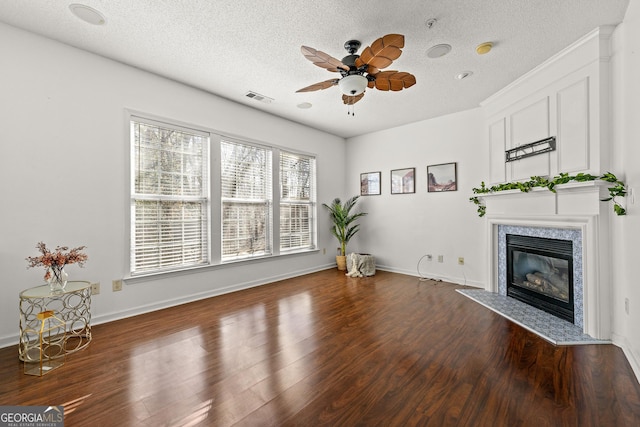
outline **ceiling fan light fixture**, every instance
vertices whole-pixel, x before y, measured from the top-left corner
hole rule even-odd
[[[352,74],[347,76],[346,76],[339,81],[338,84],[343,94],[350,96],[356,96],[364,92],[367,86],[368,82],[367,78],[362,75],[356,74]]]

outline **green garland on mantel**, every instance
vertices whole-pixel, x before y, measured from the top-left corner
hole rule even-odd
[[[527,192],[536,187],[545,187],[552,192],[556,192],[555,186],[568,183],[571,181],[582,182],[601,180],[613,184],[608,187],[610,197],[600,200],[603,201],[612,201],[614,212],[618,215],[626,215],[626,211],[618,201],[616,201],[616,197],[625,197],[626,193],[626,187],[624,183],[617,178],[614,174],[608,172],[600,176],[582,173],[575,175],[570,175],[567,173],[563,173],[550,179],[538,176],[532,176],[530,181],[514,182],[499,184],[490,187],[486,187],[484,182],[482,182],[480,188],[472,188],[474,194],[485,194],[509,190],[519,190],[523,192]],[[472,202],[477,205],[478,216],[483,217],[486,213],[486,207],[477,195],[468,199]]]

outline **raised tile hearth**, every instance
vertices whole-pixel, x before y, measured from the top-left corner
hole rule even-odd
[[[612,343],[608,340],[596,339],[582,332],[582,328],[571,323],[512,298],[483,290],[477,289],[457,289],[458,292],[539,336],[549,342],[555,345],[607,344]]]

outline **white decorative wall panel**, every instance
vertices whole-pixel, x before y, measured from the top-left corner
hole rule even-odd
[[[515,148],[519,146],[546,138],[550,136],[550,129],[549,98],[545,97],[537,101],[510,115],[510,133],[509,148]],[[527,179],[534,175],[546,176],[550,174],[549,154],[543,154],[508,163],[511,168],[511,180],[522,180]]]
[[[589,82],[587,77],[557,92],[557,145],[558,167],[560,171],[569,173],[589,169]]]
[[[489,126],[490,165],[490,183],[495,184],[505,182],[506,178],[505,160],[506,140],[506,122],[504,118],[501,118],[500,120],[490,125]]]
[[[493,184],[500,177],[493,171],[499,171],[499,161],[505,162],[503,152],[499,157],[493,129],[501,120],[505,120],[506,135],[505,142],[506,149],[515,148],[521,145],[552,136],[557,137],[557,150],[551,152],[507,163],[504,182],[525,180],[534,175],[547,175],[554,176],[560,173],[576,173],[583,172],[598,175],[611,169],[609,147],[611,140],[609,128],[610,113],[609,108],[610,51],[609,42],[614,27],[603,26],[598,28],[494,95],[481,104],[486,115],[491,161],[491,172],[490,179]]]

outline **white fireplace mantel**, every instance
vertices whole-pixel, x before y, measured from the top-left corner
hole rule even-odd
[[[528,193],[524,193],[517,190],[494,193],[481,196],[487,208],[486,212],[489,272],[486,290],[498,293],[499,274],[498,263],[498,226],[503,225],[564,229],[578,229],[582,235],[583,291],[584,332],[595,338],[604,339],[611,339],[610,260],[608,222],[612,207],[610,203],[600,201],[608,194],[605,183],[596,181],[592,182],[559,185],[555,194],[547,189],[535,189]]]

